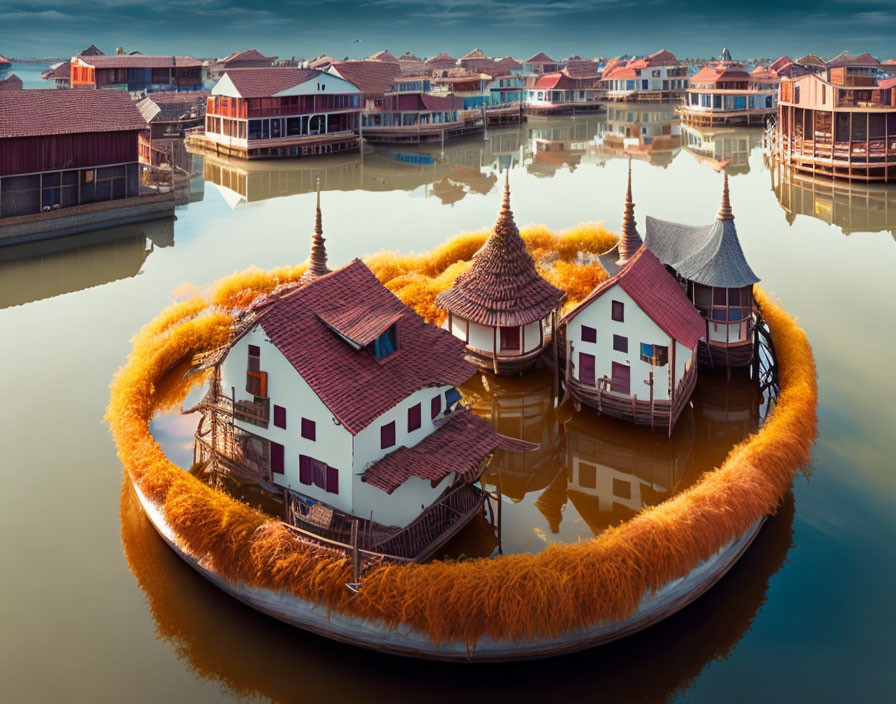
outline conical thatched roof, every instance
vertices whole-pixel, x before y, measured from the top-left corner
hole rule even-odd
[[[565,296],[564,292],[551,285],[539,275],[516,225],[510,207],[509,181],[506,181],[503,203],[497,222],[482,248],[474,255],[472,266],[457,278],[454,285],[436,298],[436,305],[464,319],[492,327],[525,325],[542,319],[559,306]]]

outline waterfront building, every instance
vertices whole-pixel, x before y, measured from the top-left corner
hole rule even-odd
[[[164,92],[152,93],[138,102],[137,106],[149,126],[149,131],[141,135],[139,153],[141,163],[156,167],[165,164],[170,164],[170,151],[179,145],[189,131],[204,126],[206,106],[210,91],[195,91],[193,92]]]
[[[4,78],[0,78],[0,90],[19,90],[23,89],[23,81],[15,74],[10,74]]]
[[[607,92],[607,98],[611,100],[634,100],[638,101],[675,100],[683,95],[688,86],[687,67],[679,62],[672,52],[661,50],[647,57],[629,60],[620,59],[605,68],[600,81]]]
[[[443,51],[439,54],[426,60],[424,63],[427,73],[431,73],[441,70],[449,70],[455,68],[457,65],[457,59]]]
[[[597,101],[593,91],[579,87],[577,81],[564,72],[554,72],[538,76],[533,85],[527,89],[525,107],[527,114],[545,116],[599,110],[601,106]]]
[[[443,72],[448,75],[437,76],[432,79],[432,83],[437,92],[443,95],[452,94],[462,100],[462,110],[476,110],[480,111],[490,105],[492,98],[491,85],[493,81],[492,76],[486,73],[470,73],[465,69]]]
[[[481,369],[500,374],[519,373],[535,366],[550,343],[556,324],[556,319],[565,294],[540,276],[514,221],[510,205],[509,181],[505,181],[503,204],[496,223],[483,246],[474,256],[470,268],[459,276],[451,287],[436,297],[435,304],[448,314],[443,327],[453,335],[466,343],[467,354]]]
[[[691,77],[689,86],[684,96],[684,104],[678,109],[684,123],[701,126],[762,124],[777,111],[777,97],[780,80],[774,72],[765,67],[758,67],[752,72],[748,72],[744,64],[737,62],[721,62],[707,64]]]
[[[473,74],[477,74],[492,66],[493,62],[492,59],[485,55],[481,50],[477,48],[460,58],[457,62],[457,67]]]
[[[844,52],[825,64],[824,74],[814,73],[782,80],[776,128],[770,135],[770,146],[773,154],[787,166],[807,175],[829,177],[868,182],[896,182],[896,78],[884,78],[880,63],[868,53],[852,56]]]
[[[524,71],[538,75],[558,72],[561,68],[560,64],[551,58],[543,52],[539,52],[525,60],[523,68]]]
[[[43,72],[41,76],[43,80],[53,81],[55,88],[66,89],[71,87],[71,62],[67,61],[58,64]]]
[[[629,173],[622,229],[617,246],[607,255],[610,278],[598,285],[579,305],[563,316],[561,323],[565,332],[565,387],[576,403],[592,406],[601,413],[670,433],[690,398],[696,383],[698,344],[706,334],[706,325],[678,283],[657,257],[642,241],[636,227],[631,189],[631,165],[629,161]]]
[[[685,288],[687,295],[704,320],[700,350],[700,364],[712,368],[744,367],[752,364],[754,352],[754,329],[758,319],[752,286],[760,281],[747,262],[738,238],[729,196],[727,171],[723,179],[723,190],[721,204],[714,222],[707,226],[693,226],[647,217],[645,245],[666,266],[673,270]]]
[[[271,67],[239,69],[227,71],[212,90],[207,102],[204,134],[190,134],[187,144],[201,151],[246,159],[292,157],[335,153],[358,149],[357,129],[360,110],[360,90],[352,83],[337,75],[309,69]]]
[[[82,55],[71,57],[70,79],[72,88],[117,89],[133,92],[176,91],[202,90],[202,62],[187,56],[156,56],[118,54],[114,55]]]
[[[213,62],[208,65],[207,72],[210,79],[215,80],[219,78],[228,70],[243,68],[271,67],[277,60],[278,56],[266,56],[254,48],[249,50],[236,51],[224,58]]]
[[[377,280],[373,273],[358,259],[331,273],[328,269],[318,206],[308,277],[258,300],[239,320],[230,344],[206,357],[204,365],[214,370],[211,388],[201,407],[206,418],[196,437],[197,456],[210,461],[213,473],[248,480],[285,501],[287,521],[310,539],[322,538],[355,553],[364,550],[403,560],[424,561],[482,509],[486,494],[474,485],[496,449],[523,451],[535,446],[498,435],[489,424],[464,408],[457,386],[475,375],[475,366],[464,360],[464,343],[418,316]]]
[[[0,91],[0,243],[7,244],[25,240],[68,234],[171,215],[175,206],[171,196],[138,196],[138,136],[148,125],[128,94],[122,91],[62,91],[46,89]]]

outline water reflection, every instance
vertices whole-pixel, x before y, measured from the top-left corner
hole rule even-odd
[[[773,161],[769,165],[772,189],[785,213],[788,224],[793,225],[798,215],[805,215],[837,227],[846,235],[858,232],[875,232],[888,231],[896,240],[896,187],[883,185],[852,183],[820,178],[816,179],[796,174]]]
[[[599,142],[596,152],[604,158],[621,158],[630,156],[664,168],[668,167],[680,151],[682,128],[673,104],[608,103],[607,108],[606,120],[601,126]]]
[[[693,155],[699,162],[707,164],[719,171],[723,166],[730,175],[750,173],[749,155],[752,151],[761,145],[762,137],[762,130],[757,128],[737,127],[697,127],[683,124],[681,142],[685,151]]]
[[[330,701],[393,699],[392,692],[384,691],[383,673],[401,669],[402,699],[424,698],[432,702],[455,701],[459,691],[472,701],[494,701],[494,697],[548,698],[594,696],[614,702],[669,701],[684,693],[708,663],[728,657],[763,605],[770,578],[781,568],[792,545],[793,500],[791,496],[765,525],[750,548],[720,582],[688,608],[644,632],[601,648],[540,663],[538,668],[523,664],[493,665],[500,677],[484,678],[477,667],[417,661],[409,668],[406,661],[340,644],[281,624],[237,602],[206,581],[176,556],[153,530],[126,480],[122,488],[120,506],[121,536],[127,563],[148,600],[157,631],[195,675],[215,683],[223,693],[243,698],[263,698],[278,702],[302,701],[322,697]],[[450,686],[432,687],[436,681],[449,682]]]
[[[0,308],[19,305],[68,293],[135,276],[155,247],[166,247],[174,244],[174,218],[166,218],[135,224],[110,228],[31,243],[0,247]]]

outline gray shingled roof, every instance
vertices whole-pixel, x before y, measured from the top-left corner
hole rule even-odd
[[[716,220],[709,226],[694,226],[670,222],[647,216],[645,244],[665,265],[670,266],[682,277],[707,286],[735,288],[754,284],[760,280],[752,270],[746,260],[741,247],[733,220]]]

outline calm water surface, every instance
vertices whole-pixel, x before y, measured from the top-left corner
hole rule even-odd
[[[215,701],[226,699],[414,701],[577,698],[598,701],[891,701],[896,690],[892,645],[896,550],[892,352],[895,347],[896,205],[894,190],[797,183],[764,164],[755,130],[681,130],[667,108],[631,106],[624,114],[536,123],[491,134],[491,139],[427,150],[384,150],[358,158],[246,165],[208,159],[183,197],[176,219],[94,233],[44,245],[0,250],[0,324],[4,373],[0,374],[4,490],[0,496],[0,564],[3,570],[1,678],[4,701]],[[517,666],[451,667],[405,661],[344,647],[278,624],[227,598],[181,563],[159,540],[134,503],[102,419],[111,377],[127,356],[130,338],[185,282],[200,285],[254,264],[266,268],[305,259],[313,215],[313,182],[322,178],[325,236],[333,265],[379,249],[426,250],[459,231],[489,226],[497,213],[499,171],[509,167],[517,223],[539,222],[557,230],[595,219],[619,229],[627,149],[633,153],[636,213],[693,223],[710,223],[719,202],[720,178],[707,164],[730,158],[732,200],[743,248],[765,286],[799,317],[813,342],[820,375],[820,432],[809,480],[797,479],[791,497],[736,568],[703,599],[660,626],[620,643],[559,660]],[[626,478],[642,503],[656,502],[695,478],[759,421],[749,385],[703,382],[685,423],[669,443],[584,414],[554,415],[546,409],[546,381],[536,377],[471,388],[477,407],[500,428],[545,443],[522,463],[499,457],[489,476],[500,476],[508,507],[504,538],[518,549],[537,550],[550,540],[574,540],[630,515],[638,505],[613,492],[578,492],[560,469],[575,460],[597,461],[617,480]],[[156,434],[177,460],[190,455],[190,419],[156,423]]]

